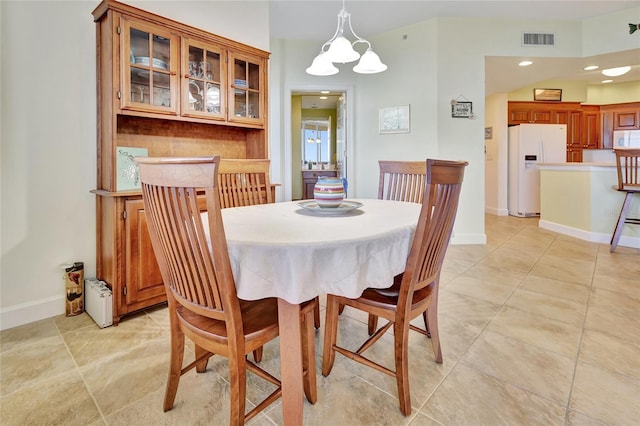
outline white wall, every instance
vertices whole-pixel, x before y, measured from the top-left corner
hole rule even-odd
[[[355,167],[355,196],[362,198],[377,198],[379,170],[378,160],[423,160],[438,157],[438,129],[432,122],[438,115],[436,104],[438,73],[436,44],[432,41],[436,39],[437,21],[429,21],[393,31],[371,40],[375,51],[389,68],[386,72],[370,75],[359,75],[349,70],[344,72],[355,77],[357,83],[355,105],[356,110]],[[379,135],[379,108],[398,105],[410,105],[410,133],[388,134]]]
[[[640,81],[622,83],[602,85],[594,85],[588,86],[588,92],[587,103],[596,105],[635,102],[640,102]]]
[[[507,112],[507,107],[506,94],[502,93],[488,96],[485,101],[485,109],[486,113],[485,122],[485,127],[492,129],[492,135],[489,139],[485,139],[485,211],[490,214],[502,216],[508,215],[507,183],[508,175],[507,153],[508,147]]]
[[[85,277],[95,276],[96,239],[95,197],[88,192],[96,186],[96,135],[95,26],[91,12],[99,3],[95,1],[0,1],[0,57],[1,61],[0,92],[1,127],[0,131],[1,189],[0,330],[64,313],[64,284],[59,264],[82,260],[85,264]],[[267,50],[269,45],[269,18],[268,3],[263,1],[247,2],[145,2],[135,2],[143,8],[233,39]],[[242,14],[243,20],[231,19]]]

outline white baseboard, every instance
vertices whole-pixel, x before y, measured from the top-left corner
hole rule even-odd
[[[497,216],[508,216],[508,209],[504,209],[489,207],[485,207],[485,213]]]
[[[59,315],[65,313],[65,296],[56,296],[37,300],[22,304],[15,305],[0,309],[0,330],[4,330]]]
[[[588,241],[606,244],[610,244],[611,238],[611,234],[597,233],[567,226],[547,221],[541,219],[539,222],[539,227],[545,229],[562,234]],[[640,238],[621,236],[618,245],[627,247],[640,248]]]

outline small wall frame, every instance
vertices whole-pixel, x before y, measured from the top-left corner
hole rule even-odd
[[[533,88],[533,95],[534,101],[562,101],[562,89],[553,89],[537,88]]]
[[[410,133],[410,105],[398,105],[400,106],[381,107],[379,110],[379,134],[405,133]]]
[[[458,101],[452,102],[451,111],[451,116],[454,118],[471,118],[473,114],[472,106],[472,102],[464,101]]]

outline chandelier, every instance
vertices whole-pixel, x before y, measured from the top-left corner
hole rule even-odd
[[[338,15],[338,23],[336,31],[332,38],[323,44],[319,53],[313,61],[311,66],[306,69],[307,74],[322,76],[334,75],[340,71],[333,63],[343,63],[352,62],[360,59],[357,65],[352,68],[355,72],[363,74],[370,74],[382,72],[386,70],[387,66],[381,62],[380,58],[372,49],[370,42],[358,36],[354,31],[351,24],[351,15],[345,9],[345,0],[343,0],[343,5]],[[356,43],[366,43],[368,47],[362,56],[352,48]],[[352,44],[345,36],[345,25],[356,39]]]

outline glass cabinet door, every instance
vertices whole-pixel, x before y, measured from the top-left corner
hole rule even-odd
[[[176,77],[178,41],[177,37],[159,27],[140,22],[124,17],[120,34],[123,38],[121,59],[123,64],[121,103],[122,108],[170,114],[177,114],[178,110],[177,81]]]
[[[264,118],[263,105],[263,100],[265,88],[264,73],[264,63],[254,58],[250,58],[239,54],[230,53],[230,76],[233,80],[230,83],[230,102],[229,121],[256,123],[262,122]]]
[[[182,89],[182,115],[224,119],[226,112],[226,95],[224,89],[226,85],[226,66],[225,55],[221,48],[200,43],[194,40],[184,39],[183,44],[183,70],[185,70]]]

